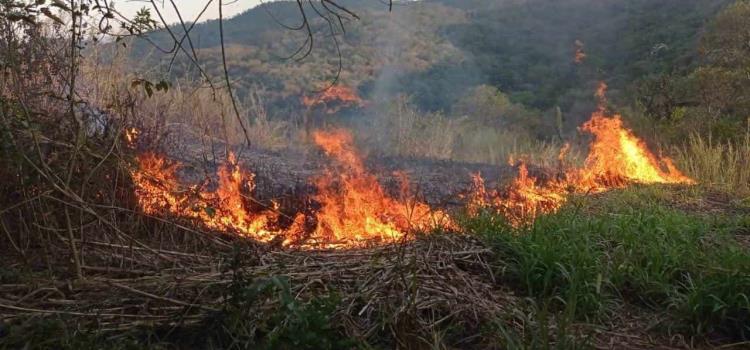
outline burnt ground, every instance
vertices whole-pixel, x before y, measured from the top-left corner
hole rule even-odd
[[[458,207],[464,204],[460,196],[471,187],[471,174],[480,172],[490,188],[515,177],[517,170],[508,165],[496,165],[418,158],[383,156],[363,156],[367,169],[377,176],[382,186],[390,193],[394,195],[398,193],[400,183],[396,171],[406,174],[410,182],[410,191],[420,199],[432,205],[443,207]],[[324,175],[327,169],[335,169],[337,163],[318,149],[302,151],[291,150],[275,151],[255,147],[235,150],[240,160],[242,168],[255,173],[256,195],[259,200],[275,199],[283,203],[289,200],[305,198],[316,190],[311,184],[316,177]],[[212,156],[207,156],[197,149],[192,152],[185,152],[180,155],[172,154],[168,156],[185,163],[181,175],[187,182],[198,182],[203,178],[214,176],[218,167],[225,162],[225,157],[219,151],[214,161]],[[531,175],[544,173],[541,169],[530,167]]]

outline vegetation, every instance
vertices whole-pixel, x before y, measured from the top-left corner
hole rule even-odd
[[[490,216],[470,221],[467,229],[488,239],[501,262],[499,277],[552,310],[558,310],[563,317],[594,322],[599,319],[609,319],[624,309],[623,304],[668,313],[669,321],[658,326],[668,332],[682,330],[695,335],[719,332],[733,339],[746,339],[748,330],[748,297],[743,291],[749,288],[750,253],[735,240],[735,236],[747,231],[747,217],[716,217],[669,208],[662,203],[653,204],[655,189],[637,189],[631,192],[594,200],[582,199],[561,212],[540,218],[530,227],[515,229]]]
[[[214,20],[196,24],[191,31],[194,48],[161,57],[152,47],[174,40],[145,10],[122,24],[122,35],[101,44],[83,27],[86,16],[115,16],[90,1],[22,3],[0,0],[0,349],[390,349],[506,348],[525,349],[746,347],[750,341],[750,51],[750,3],[746,0],[599,0],[432,0],[397,4],[392,13],[378,1],[350,0],[338,2],[355,11],[360,20],[347,22],[334,42],[323,17],[309,22],[316,40],[312,52],[301,61],[285,59],[308,33],[281,29],[276,22],[295,23],[300,13],[296,2],[273,2],[224,21],[224,48]],[[595,107],[594,89],[601,79],[611,86],[607,109],[620,112],[627,125],[698,183],[694,186],[635,186],[606,193],[574,195],[560,210],[518,227],[487,211],[474,216],[451,207],[457,225],[433,232],[410,232],[405,243],[345,250],[288,250],[277,240],[264,245],[231,232],[215,232],[186,219],[146,215],[140,208],[133,177],[139,155],[167,150],[192,161],[185,171],[200,184],[182,190],[193,193],[213,184],[211,175],[230,150],[281,154],[311,160],[319,156],[311,145],[307,119],[356,130],[358,145],[380,158],[413,161],[437,159],[457,168],[472,163],[499,167],[516,154],[534,162],[542,176],[555,178],[563,143],[573,145],[566,161],[580,163],[589,140],[576,129]],[[243,205],[272,209],[291,224],[289,208],[316,211],[307,183],[287,179],[287,164],[267,164],[274,184],[295,182],[265,201],[254,197],[255,183],[240,183]],[[321,89],[335,81],[362,101],[323,101]],[[178,37],[186,27],[169,27]]]

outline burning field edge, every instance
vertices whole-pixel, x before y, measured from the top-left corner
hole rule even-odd
[[[692,348],[693,336],[707,326],[692,312],[682,316],[690,328],[664,332],[649,328],[652,324],[673,322],[672,308],[680,310],[690,303],[670,298],[693,296],[693,275],[706,279],[706,291],[729,298],[717,309],[705,313],[744,337],[745,329],[731,322],[746,320],[746,307],[733,291],[750,283],[745,277],[747,249],[742,240],[750,223],[707,223],[705,201],[674,202],[671,198],[657,208],[648,203],[662,191],[681,193],[696,191],[696,182],[677,169],[669,158],[654,155],[642,140],[606,110],[605,84],[597,91],[601,106],[580,129],[592,135],[588,156],[579,165],[567,160],[568,144],[561,150],[557,168],[542,168],[521,158],[510,160],[517,177],[505,185],[489,186],[480,173],[466,174],[469,189],[451,195],[459,205],[450,209],[422,199],[404,172],[391,173],[393,188],[387,188],[360,155],[351,133],[341,129],[312,131],[311,138],[329,162],[303,184],[312,190],[292,204],[255,198],[257,175],[245,168],[235,154],[227,151],[225,163],[199,181],[185,182],[180,173],[183,164],[151,149],[144,152],[139,128],[124,128],[124,148],[136,156],[123,170],[133,184],[126,195],[135,210],[98,204],[91,207],[112,211],[104,216],[78,200],[64,204],[82,209],[106,230],[94,238],[46,230],[65,245],[32,242],[47,250],[42,256],[22,257],[37,270],[24,277],[0,277],[0,307],[3,321],[31,332],[47,329],[33,322],[46,321],[71,322],[75,334],[91,335],[94,342],[117,338],[117,334],[137,334],[136,339],[169,339],[188,347],[206,341],[219,348],[262,341],[270,349],[276,344],[317,344],[324,348],[354,348],[358,342],[400,348],[427,348],[448,342],[459,348],[497,348],[557,344],[563,347]],[[643,302],[669,306],[666,313],[635,303],[620,293],[651,293],[652,281],[638,281],[637,273],[662,263],[655,299]],[[586,200],[605,202],[608,195],[627,197],[632,192],[638,205],[618,203],[599,212]],[[70,265],[72,260],[79,278],[44,275],[59,266]],[[733,338],[703,333],[699,337],[731,344]],[[740,250],[726,244],[726,233],[737,233]],[[609,258],[620,258],[631,270],[610,267]],[[720,199],[719,217],[737,208]],[[718,275],[737,285],[710,285],[711,279]],[[691,252],[699,263],[711,263],[707,269],[689,262]],[[701,248],[716,248],[719,253],[702,255]],[[637,255],[647,247],[654,256]],[[694,219],[679,213],[697,211]],[[633,225],[631,233],[617,225]],[[645,286],[630,286],[631,279]],[[80,232],[92,224],[82,222]],[[608,280],[610,273],[622,280]]]

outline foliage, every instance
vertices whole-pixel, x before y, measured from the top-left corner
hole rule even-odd
[[[703,135],[710,135],[721,142],[744,137],[742,131],[750,114],[750,102],[745,93],[750,87],[750,77],[748,73],[750,49],[747,44],[749,35],[746,28],[750,27],[750,3],[740,0],[732,3],[723,9],[710,21],[696,46],[696,64],[674,68],[681,71],[676,74],[664,74],[646,79],[641,85],[642,89],[639,99],[642,103],[646,113],[658,119],[665,119],[669,121],[667,127],[675,140],[686,133],[697,132]]]
[[[494,87],[486,85],[480,85],[466,93],[453,107],[453,113],[457,115],[464,115],[482,125],[489,126],[512,128],[516,129],[533,128],[532,122],[528,120],[529,116],[524,109],[524,107],[511,102],[508,96]]]
[[[33,320],[21,324],[8,326],[7,335],[0,335],[0,349],[56,350],[86,350],[90,349],[123,350],[158,349],[166,349],[164,345],[155,343],[149,344],[143,342],[132,336],[122,336],[115,339],[107,339],[104,335],[91,331],[77,330],[65,317]]]
[[[750,107],[743,91],[747,91],[746,33],[747,2],[726,0],[710,2],[696,0],[636,1],[605,0],[592,4],[592,0],[558,1],[470,1],[443,0],[404,4],[392,13],[369,2],[353,1],[345,3],[360,15],[360,20],[345,23],[346,32],[338,37],[343,62],[340,73],[337,46],[328,35],[315,36],[315,47],[307,58],[298,62],[285,59],[305,37],[304,33],[281,29],[275,19],[288,24],[298,20],[298,8],[291,2],[272,2],[225,21],[229,71],[241,100],[251,96],[255,87],[263,86],[270,118],[294,123],[306,112],[300,100],[326,86],[338,75],[338,83],[356,89],[365,99],[373,102],[367,108],[343,112],[352,118],[379,112],[398,96],[407,94],[416,110],[449,117],[469,115],[496,129],[508,129],[547,141],[563,134],[563,130],[575,130],[596,105],[592,93],[598,80],[607,80],[613,106],[644,114],[651,127],[660,127],[667,142],[679,142],[687,130],[711,133],[720,140],[736,137],[736,127],[744,122]],[[193,63],[184,53],[162,56],[148,54],[154,50],[148,42],[135,41],[131,56],[140,58],[135,67],[167,67],[172,79],[198,76]],[[197,24],[191,31],[199,61],[210,77],[222,77],[216,21]],[[172,37],[159,30],[148,33],[149,41],[169,43]],[[587,57],[580,63],[574,62],[578,41]],[[325,32],[325,20],[312,20],[314,30]],[[174,26],[173,31],[178,36],[184,29]]]
[[[262,349],[350,349],[354,343],[337,331],[333,323],[332,314],[338,302],[335,295],[314,299],[308,303],[300,303],[291,295],[288,283],[285,279],[274,277],[263,280],[249,281],[236,275],[234,281],[230,286],[227,301],[222,311],[207,320],[205,326],[211,335],[208,341],[210,347],[233,349],[257,348]],[[272,310],[261,310],[259,302],[267,298],[278,298],[278,305]]]
[[[503,280],[513,284],[525,294],[550,303],[565,314],[578,318],[606,317],[619,304],[628,303],[647,308],[670,310],[678,328],[683,327],[698,335],[721,332],[737,339],[747,339],[750,334],[747,327],[750,308],[745,290],[750,290],[750,255],[733,240],[733,234],[747,229],[746,220],[686,214],[649,200],[649,196],[635,190],[633,194],[626,193],[597,201],[595,205],[583,199],[557,214],[541,217],[531,226],[518,229],[507,226],[500,217],[486,216],[468,222],[468,230],[484,236],[507,267],[498,273]]]
[[[357,345],[354,341],[339,333],[332,321],[332,314],[338,303],[337,296],[317,297],[305,303],[295,300],[285,279],[276,277],[253,281],[248,281],[237,275],[227,290],[227,299],[223,308],[196,325],[186,325],[175,327],[142,327],[132,331],[115,334],[94,328],[80,326],[62,317],[32,319],[24,323],[8,325],[7,334],[0,334],[0,349],[26,348],[32,350],[55,349],[102,349],[123,350],[171,348],[175,346],[190,348],[225,349],[350,349]],[[275,299],[279,302],[272,310],[260,308],[269,299]]]

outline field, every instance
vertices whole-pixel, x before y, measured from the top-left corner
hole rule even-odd
[[[720,345],[742,348],[748,331],[748,296],[740,291],[750,290],[750,208],[724,195],[707,190],[658,186],[633,188],[593,197],[576,198],[558,213],[539,218],[533,226],[519,230],[506,225],[503,218],[487,214],[462,221],[459,232],[435,232],[408,243],[378,248],[326,251],[283,251],[258,247],[244,241],[177,236],[182,242],[152,248],[91,246],[86,251],[107,254],[120,266],[88,271],[86,281],[50,282],[46,271],[32,271],[18,264],[4,264],[2,288],[6,315],[14,320],[4,327],[3,347],[96,349],[106,342],[108,348],[292,348],[388,348],[396,346],[407,348],[706,348]]]
[[[56,243],[50,234],[58,235],[61,243],[71,242],[57,230],[46,230],[39,223],[10,238],[2,267],[3,335],[0,345],[5,348],[103,348],[122,349],[145,348],[497,348],[740,348],[747,346],[750,279],[750,203],[735,179],[745,174],[726,147],[695,139],[680,150],[677,165],[692,177],[716,180],[694,185],[634,185],[597,194],[574,194],[555,212],[542,215],[519,227],[490,208],[468,213],[460,200],[452,204],[455,227],[412,232],[391,244],[345,248],[281,248],[278,241],[263,244],[228,233],[203,228],[190,219],[139,214],[135,201],[133,210],[97,208],[107,216],[73,230],[88,236],[72,239],[79,253],[71,258],[69,245]],[[390,193],[393,169],[406,169],[423,197],[435,202],[472,185],[468,173],[476,170],[501,179],[496,186],[509,183],[517,170],[510,167],[402,158],[375,157],[367,162]],[[247,153],[243,167],[259,170],[255,197],[289,198],[293,203],[313,189],[298,186],[302,178],[325,167],[323,155],[257,150]],[[34,198],[37,216],[44,217],[42,207],[56,204]],[[194,179],[195,166],[187,166],[181,176]],[[544,168],[532,168],[532,173],[544,174]],[[717,168],[724,168],[722,175],[712,176]],[[72,207],[84,210],[89,207],[80,203]],[[282,199],[282,207],[294,206]],[[76,267],[84,277],[76,279]]]
[[[234,18],[168,25],[160,12],[139,11],[130,18],[97,1],[0,2],[0,349],[750,349],[750,130],[747,65],[750,4],[745,0],[715,2],[665,0],[661,5],[648,1],[523,1],[447,0],[398,3],[394,12],[355,1],[323,1],[324,12],[311,2],[274,2],[269,8],[282,19],[305,17],[299,30],[279,31],[261,6]],[[305,33],[308,41],[288,60],[277,56]],[[163,57],[151,56],[145,45],[175,44]],[[338,61],[312,48],[337,52]]]

